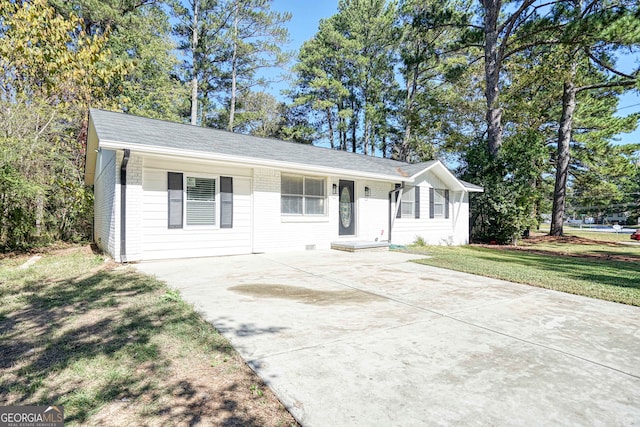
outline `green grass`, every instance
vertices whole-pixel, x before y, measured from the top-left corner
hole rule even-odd
[[[256,394],[257,383],[270,393],[236,353],[227,340],[182,300],[178,292],[169,289],[161,282],[128,268],[105,264],[103,259],[84,248],[73,248],[46,255],[27,270],[18,268],[28,256],[0,258],[0,400],[5,405],[63,404],[66,424],[137,425],[189,424],[193,423],[220,424],[233,421],[245,425],[289,425],[294,421],[272,394],[265,396]],[[116,411],[119,420],[103,417]],[[200,396],[211,396],[202,401]]]
[[[418,263],[541,287],[611,301],[640,306],[640,263],[611,260],[600,260],[588,258],[540,254],[514,250],[496,249],[475,246],[455,247],[414,247],[410,250],[419,253],[430,254],[431,258],[417,260]]]

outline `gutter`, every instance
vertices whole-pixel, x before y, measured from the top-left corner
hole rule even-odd
[[[125,149],[120,172],[120,187],[121,191],[120,198],[121,196],[120,211],[120,262],[125,264],[126,260],[126,196],[127,174],[127,167],[130,156],[130,149]]]
[[[176,149],[165,147],[152,146],[143,144],[136,144],[136,152],[159,155],[160,156],[168,156],[172,158],[181,157],[186,159],[209,160],[213,161],[237,163],[249,167],[259,167],[276,168],[295,171],[316,173],[324,175],[330,175],[370,179],[382,181],[391,181],[396,182],[400,179],[404,179],[410,182],[414,182],[411,177],[402,178],[401,176],[357,171],[330,167],[310,165],[279,160],[271,160],[216,153],[209,153],[191,150]],[[100,147],[104,148],[118,150],[125,149],[133,145],[127,143],[105,139],[100,141]]]
[[[403,191],[405,187],[405,182],[403,181],[399,187],[394,189],[390,191],[388,196],[389,200],[389,218],[388,223],[389,227],[388,232],[388,243],[391,244],[392,234],[392,230],[397,213],[400,207],[400,203],[396,203],[395,212],[392,213],[392,207],[393,199],[392,195],[395,193],[399,193],[397,199],[401,201]]]

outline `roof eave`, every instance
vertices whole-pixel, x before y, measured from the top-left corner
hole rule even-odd
[[[472,193],[483,193],[485,189],[481,188],[469,187],[465,187],[466,191]]]
[[[415,181],[417,177],[429,171],[437,166],[448,176],[455,181],[458,187],[457,189],[461,191],[468,191],[466,192],[472,191],[461,182],[440,160],[436,160],[436,161],[425,168],[419,172],[411,176],[411,180]]]
[[[193,150],[178,149],[167,147],[162,147],[140,144],[132,144],[120,141],[106,140],[99,141],[100,147],[107,149],[130,149],[135,152],[190,158],[194,158],[207,160],[231,162],[249,166],[258,166],[289,169],[298,169],[313,172],[325,173],[329,175],[349,176],[354,177],[367,178],[377,180],[397,182],[400,181],[413,182],[415,178],[363,172],[345,169],[317,166],[294,162],[276,161],[251,157],[228,155],[217,153],[210,153]]]

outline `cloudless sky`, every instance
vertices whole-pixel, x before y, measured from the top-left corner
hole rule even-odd
[[[318,30],[320,20],[331,16],[337,13],[338,0],[273,0],[272,9],[281,12],[290,12],[293,16],[287,25],[292,43],[286,49],[297,51],[305,41],[311,38]],[[636,89],[622,96],[619,103],[619,115],[626,115],[636,112],[640,112],[640,95]],[[622,70],[628,72],[640,66],[640,57],[628,55],[619,59],[619,65]],[[621,134],[615,139],[619,139],[619,143],[640,143],[640,128],[630,134]],[[290,86],[291,82],[282,82],[271,86],[274,95],[281,99],[280,91]]]

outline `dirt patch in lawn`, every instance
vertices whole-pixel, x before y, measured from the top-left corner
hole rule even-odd
[[[606,248],[620,248],[629,249],[628,245],[609,241],[597,240],[574,236],[562,236],[534,235],[529,238],[523,240],[521,245],[476,245],[478,246],[493,249],[517,251],[543,255],[573,257],[586,259],[609,260],[614,260],[626,262],[635,262],[640,261],[640,254],[616,253],[612,251],[607,251]],[[576,253],[562,249],[562,245],[577,245],[599,247],[606,249],[598,252]],[[546,244],[558,244],[559,246],[553,250],[536,248],[536,245],[543,245]]]
[[[523,241],[530,244],[545,243],[577,244],[584,245],[595,245],[616,246],[620,247],[619,243],[609,241],[593,239],[575,236],[552,236],[544,234],[545,235],[533,235],[529,238]]]
[[[153,278],[105,260],[89,247],[75,246],[43,251],[43,258],[25,269],[20,269],[24,255],[0,259],[0,400],[5,405],[59,404],[65,407],[65,425],[184,425],[279,426],[298,425],[270,390],[244,362],[227,340],[180,298],[179,294]]]

